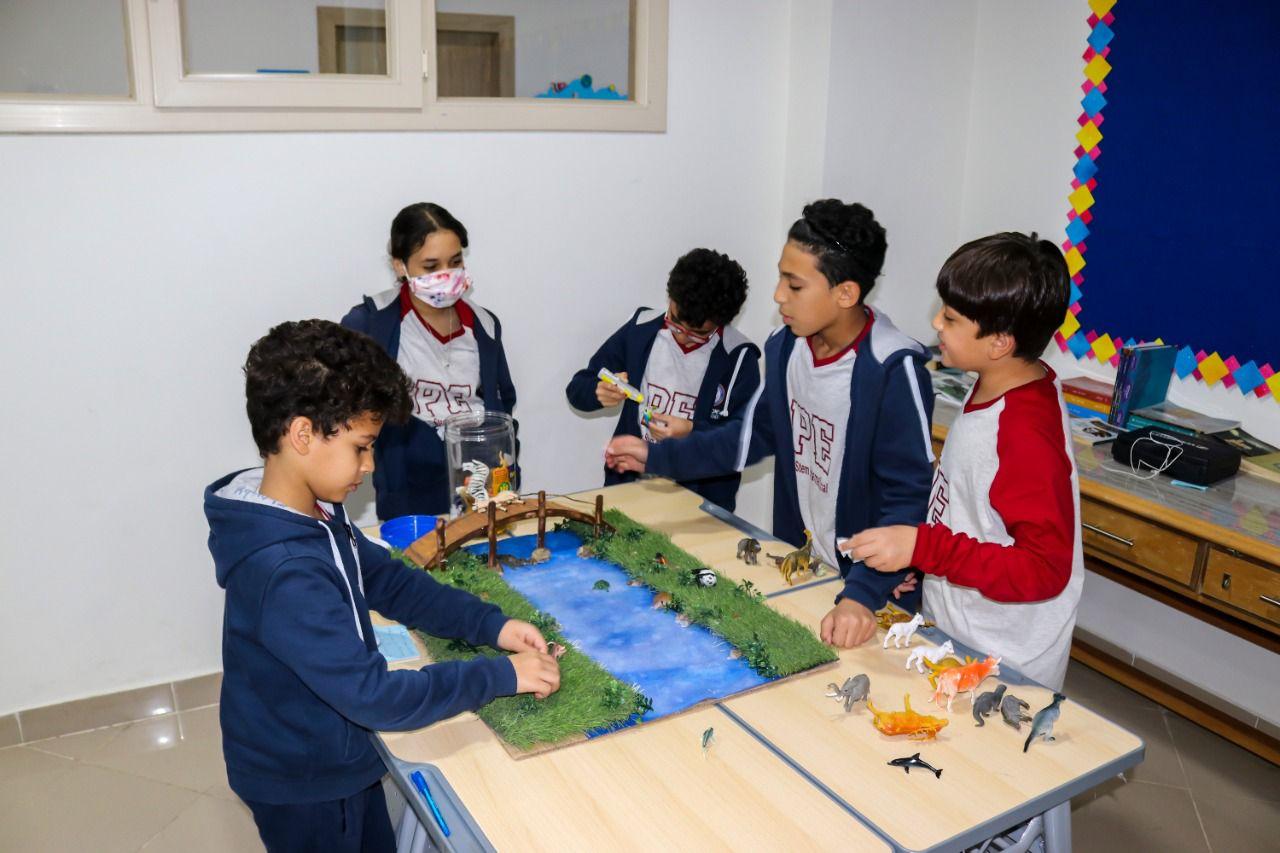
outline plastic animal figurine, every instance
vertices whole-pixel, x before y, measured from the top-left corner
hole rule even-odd
[[[826,695],[843,703],[845,712],[850,712],[856,702],[867,700],[869,693],[869,677],[865,674],[859,674],[845,680],[842,686],[838,686],[834,683],[828,684],[828,691]]]
[[[919,752],[911,756],[903,758],[897,758],[887,762],[888,765],[903,768],[905,772],[909,775],[911,767],[918,767],[934,773],[936,778],[940,779],[942,770],[934,767],[921,759]]]
[[[547,653],[557,660],[563,657],[567,651],[567,646],[553,641],[547,643],[548,649]]]
[[[654,557],[655,569],[661,570],[668,567],[668,559],[660,552],[656,552]]]
[[[487,485],[490,472],[488,466],[477,460],[463,462],[462,469],[469,474],[465,483],[466,492],[472,500],[472,509],[482,509],[481,502],[487,503],[489,496]]]
[[[714,727],[709,727],[702,733],[701,740],[701,745],[704,753],[714,741]]]
[[[593,584],[592,589],[598,591],[608,591],[610,588],[610,582],[604,579],[599,579]]]
[[[884,638],[882,648],[887,648],[891,638],[895,648],[900,648],[904,645],[909,647],[911,639],[918,628],[922,626],[924,619],[921,613],[916,613],[909,621],[894,624],[889,629]]]
[[[794,585],[794,576],[809,570],[813,559],[812,554],[812,533],[808,530],[804,530],[805,544],[783,556],[769,555],[776,563],[784,580],[790,585]]]
[[[891,605],[887,606],[875,612],[876,619],[880,628],[887,631],[894,623],[911,621],[913,616],[905,611]],[[927,620],[923,623],[923,627],[934,627],[937,625],[932,621]]]
[[[976,722],[976,727],[984,727],[986,717],[998,712],[1007,687],[1003,684],[999,684],[994,691],[989,691],[982,694],[972,704],[971,712]]]
[[[955,649],[951,640],[947,640],[939,646],[923,646],[914,648],[908,657],[905,668],[909,670],[914,663],[920,675],[925,673],[924,661],[935,662],[954,653]]]
[[[931,686],[936,689],[938,676],[944,671],[973,663],[976,659],[966,655],[963,661],[953,657],[947,657],[937,662],[925,661],[925,666],[929,669],[929,673],[928,679]]]
[[[693,577],[696,583],[702,587],[711,587],[715,585],[718,579],[716,573],[708,568],[705,567],[694,570]]]
[[[666,592],[660,592],[654,595],[651,606],[653,610],[660,609],[671,606],[673,600],[671,594]]]
[[[867,706],[873,715],[872,724],[882,733],[890,736],[905,735],[914,740],[933,740],[939,731],[949,723],[947,719],[920,714],[911,710],[909,693],[904,698],[904,711],[882,711],[876,708],[868,697]]]
[[[986,677],[999,674],[999,658],[988,656],[985,660],[947,670],[938,677],[937,687],[933,699],[941,707],[945,699],[946,710],[950,713],[953,700],[961,693],[968,692],[972,703],[976,689]]]
[[[1005,723],[1020,732],[1022,723],[1031,721],[1031,717],[1023,712],[1029,709],[1029,704],[1012,694],[1008,694],[1003,699],[1000,705],[1001,714]]]
[[[759,541],[753,538],[748,537],[740,540],[737,545],[737,559],[741,560],[748,565],[758,565],[758,555],[761,550],[761,545]]]
[[[1048,743],[1055,740],[1052,733],[1055,724],[1059,718],[1061,712],[1060,705],[1066,698],[1063,694],[1054,693],[1051,704],[1037,712],[1032,722],[1031,730],[1024,744],[1024,754],[1028,751],[1030,744],[1037,738],[1044,738]]]

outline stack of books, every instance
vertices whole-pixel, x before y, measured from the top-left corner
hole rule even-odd
[[[1118,427],[1129,427],[1128,420],[1131,413],[1145,407],[1155,406],[1165,401],[1172,375],[1176,351],[1172,345],[1149,343],[1122,347],[1110,409],[1108,415],[1108,422]]]
[[[1064,400],[1072,417],[1093,418],[1100,415],[1105,419],[1109,414],[1111,407],[1114,387],[1111,383],[1088,377],[1074,377],[1061,380]]]
[[[1259,439],[1237,426],[1233,428],[1211,434],[1213,438],[1239,450],[1242,454],[1241,470],[1280,484],[1280,450],[1266,442]]]

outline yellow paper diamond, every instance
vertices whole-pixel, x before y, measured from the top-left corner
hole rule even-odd
[[[1073,246],[1065,255],[1065,259],[1067,264],[1070,276],[1074,276],[1082,270],[1086,264],[1084,259],[1078,248]]]
[[[1104,18],[1115,4],[1116,0],[1089,0],[1088,4],[1090,8],[1099,19]]]
[[[1109,335],[1103,334],[1092,343],[1092,350],[1100,363],[1108,363],[1117,351],[1116,347]]]
[[[1086,78],[1093,82],[1095,86],[1102,82],[1111,70],[1111,66],[1103,56],[1099,55],[1095,55],[1086,65],[1084,71]]]
[[[1081,185],[1070,194],[1068,199],[1077,214],[1081,214],[1094,204],[1094,199],[1090,191],[1086,185]]]
[[[1091,122],[1086,122],[1076,134],[1077,139],[1086,151],[1090,151],[1097,147],[1103,136],[1096,126]]]
[[[1215,352],[1200,362],[1198,366],[1203,380],[1210,386],[1214,385],[1228,375],[1229,371],[1222,358]]]
[[[1068,310],[1064,321],[1059,330],[1064,339],[1068,339],[1074,335],[1080,328],[1080,324],[1075,314]]]
[[[1248,511],[1245,515],[1241,517],[1239,523],[1240,527],[1253,534],[1260,537],[1265,536],[1269,530],[1270,526],[1260,510],[1255,506]]]
[[[1267,378],[1265,383],[1268,388],[1277,401],[1280,401],[1280,371]]]

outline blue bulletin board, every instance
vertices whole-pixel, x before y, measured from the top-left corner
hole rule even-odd
[[[1073,279],[1072,308],[1057,336],[1058,345],[1078,357],[1117,363],[1118,349],[1126,343],[1159,340],[1179,347],[1176,373],[1212,384],[1223,383],[1249,395],[1280,401],[1280,181],[1280,1],[1236,0],[1221,4],[1176,0],[1088,0],[1091,14],[1075,163],[1064,249]]]

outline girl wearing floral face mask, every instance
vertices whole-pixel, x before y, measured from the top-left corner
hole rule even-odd
[[[466,227],[440,205],[419,202],[402,209],[392,221],[389,252],[397,286],[364,299],[343,318],[343,325],[372,336],[399,364],[413,384],[414,416],[403,426],[385,425],[376,444],[374,480],[378,516],[384,520],[407,514],[446,514],[450,509],[447,462],[442,438],[444,421],[453,414],[488,409],[511,413],[517,400],[501,339],[501,325],[496,316],[469,299],[472,282],[465,268],[463,251],[469,244]]]

